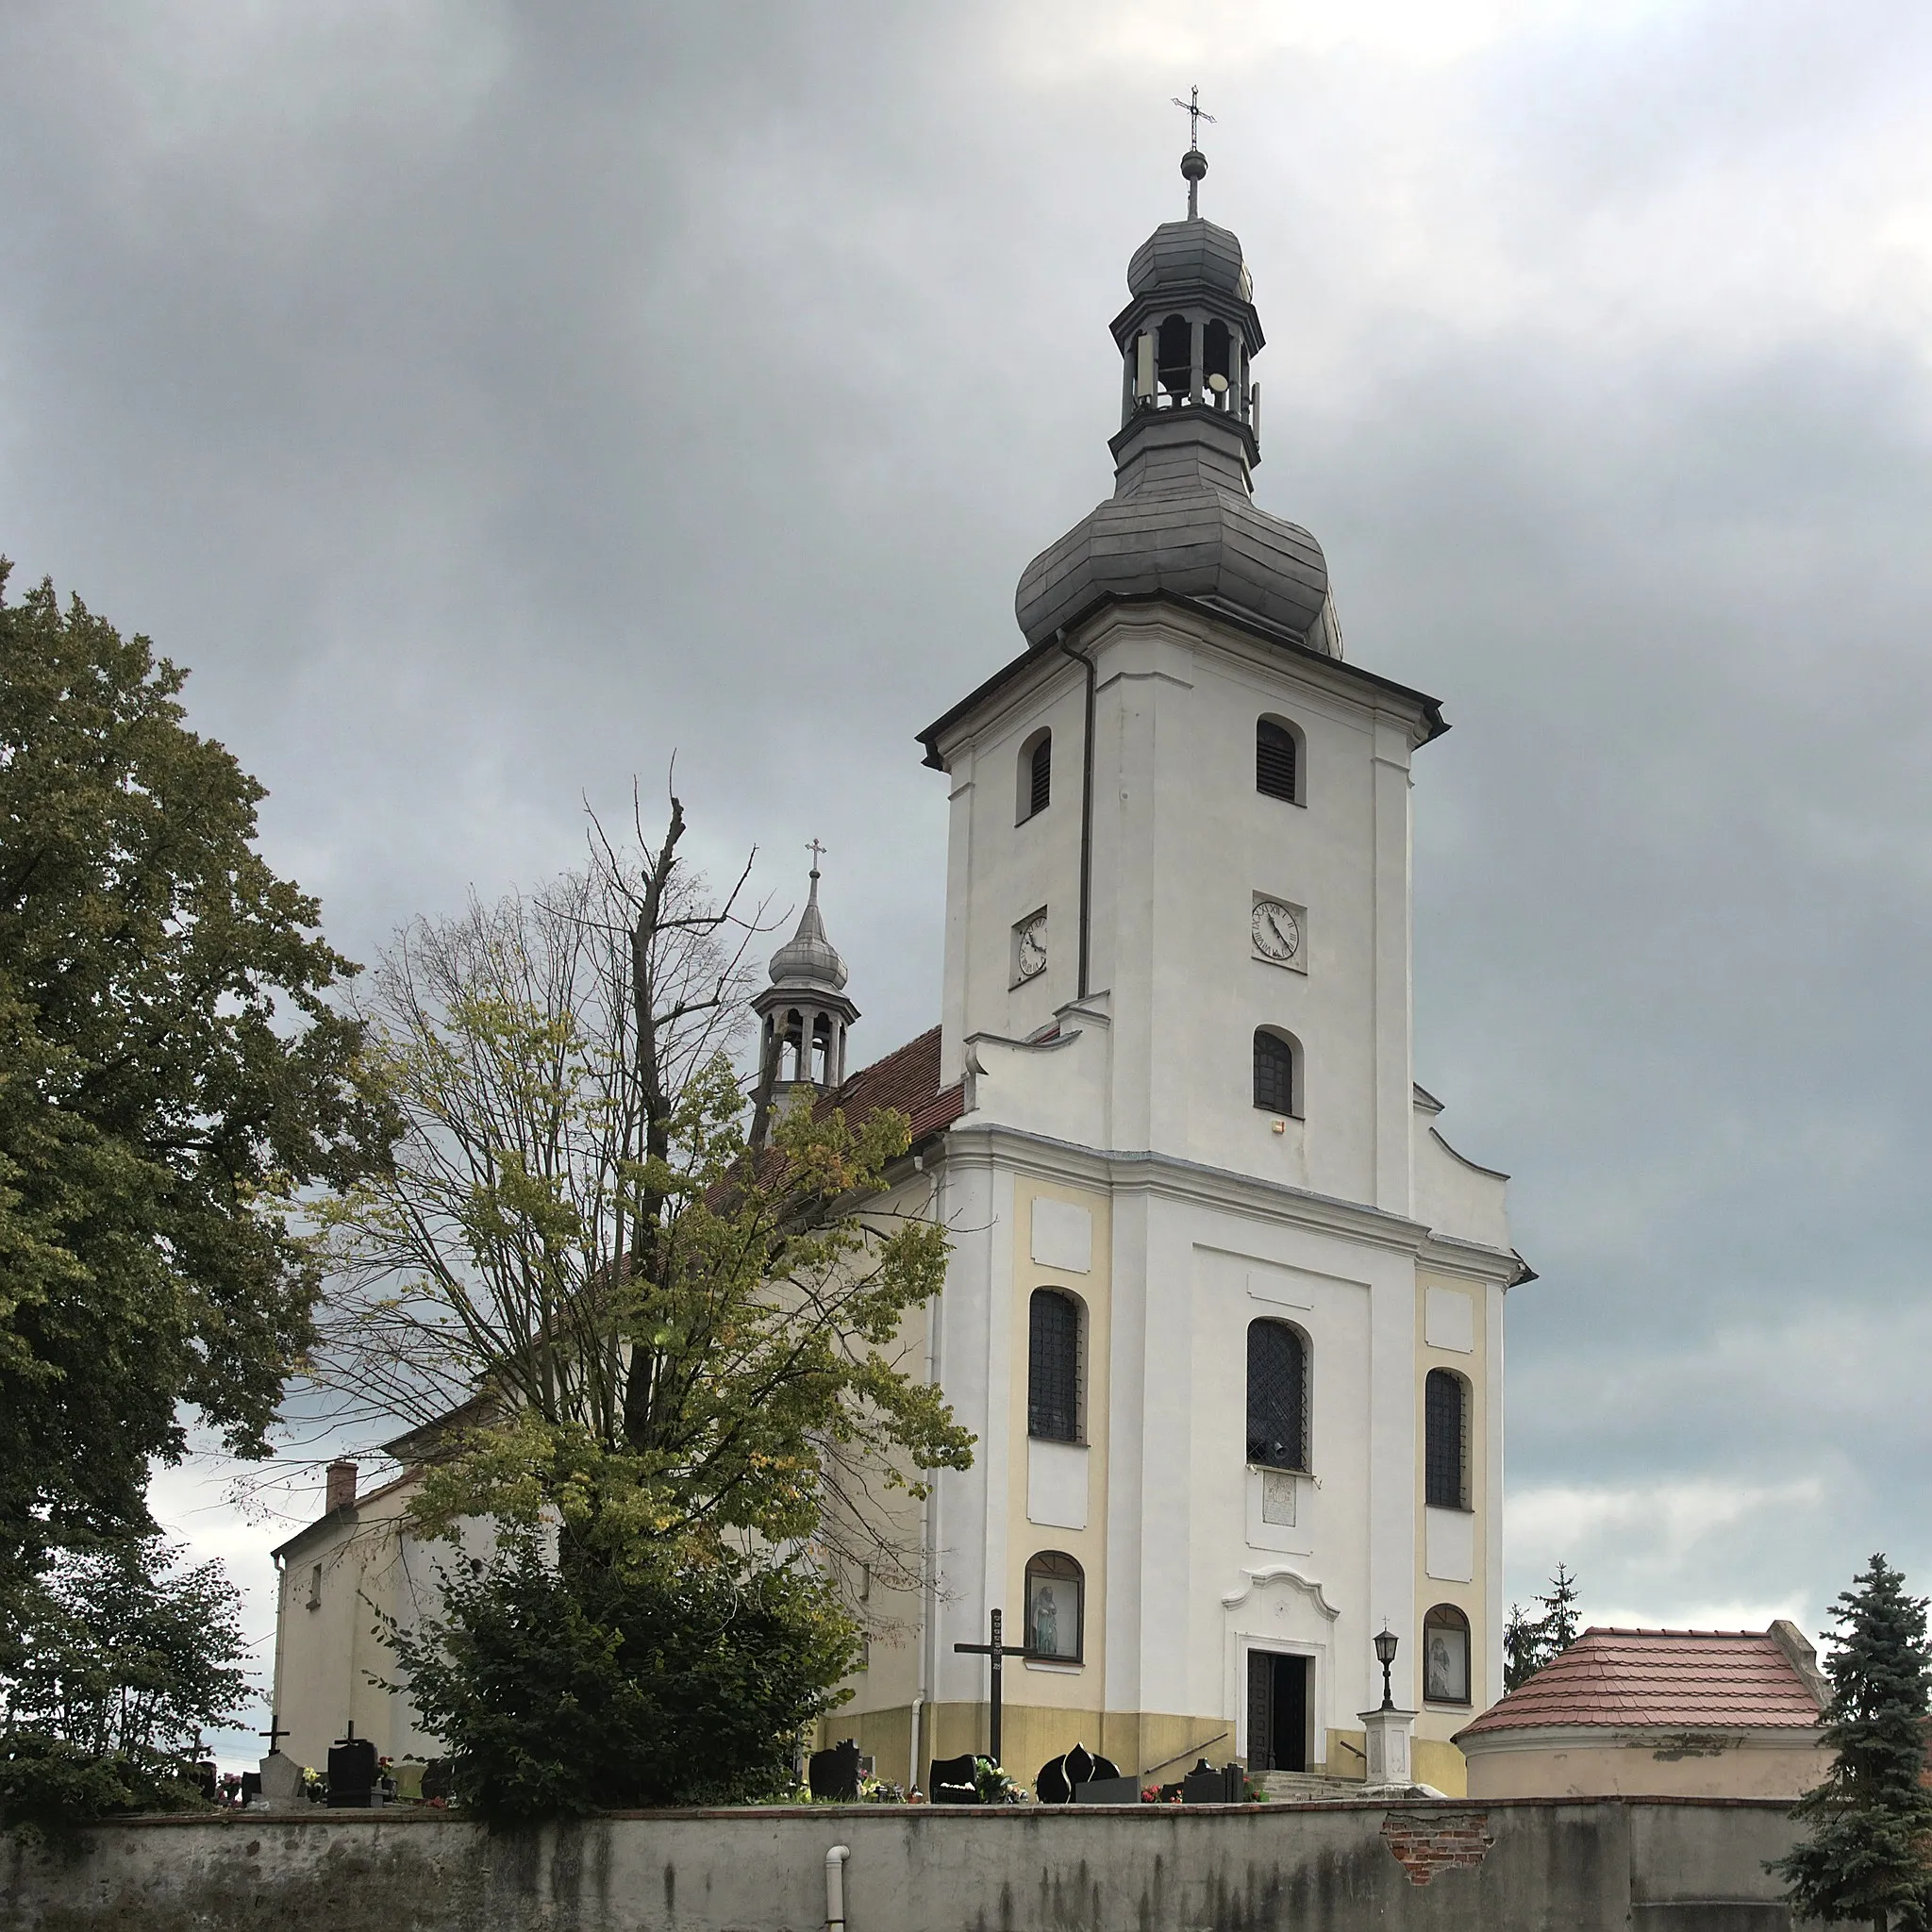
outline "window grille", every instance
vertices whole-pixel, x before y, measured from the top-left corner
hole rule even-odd
[[[1045,809],[1050,801],[1051,784],[1051,758],[1052,741],[1050,734],[1042,737],[1031,752],[1028,816],[1034,815]]]
[[[1307,1351],[1302,1336],[1286,1323],[1259,1319],[1249,1325],[1247,1371],[1247,1460],[1261,1466],[1299,1471],[1307,1469]]]
[[[1266,1029],[1257,1029],[1254,1036],[1254,1107],[1278,1115],[1294,1116],[1294,1051],[1288,1041]]]
[[[1262,794],[1291,802],[1297,801],[1297,744],[1294,735],[1285,727],[1264,718],[1257,724],[1257,790]]]
[[[1430,1507],[1459,1508],[1466,1507],[1465,1461],[1465,1388],[1460,1377],[1448,1370],[1430,1370],[1425,1381],[1425,1502]]]
[[[1080,1310],[1073,1298],[1053,1290],[1035,1290],[1030,1301],[1029,1372],[1028,1405],[1030,1436],[1064,1441],[1079,1441],[1079,1391]]]

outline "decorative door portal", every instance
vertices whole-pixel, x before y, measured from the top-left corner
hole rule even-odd
[[[1310,1658],[1256,1649],[1248,1652],[1248,1769],[1252,1774],[1271,1770],[1301,1772],[1307,1770],[1308,1685]]]

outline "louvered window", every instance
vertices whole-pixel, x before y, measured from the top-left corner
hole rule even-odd
[[[1291,802],[1297,802],[1297,742],[1293,733],[1281,724],[1263,719],[1257,725],[1257,789],[1262,794]]]
[[[1051,758],[1052,742],[1050,734],[1041,738],[1031,753],[1029,779],[1029,816],[1042,811],[1050,802],[1051,789]]]
[[[1465,1384],[1454,1372],[1439,1369],[1430,1371],[1425,1381],[1425,1500],[1429,1507],[1458,1508],[1466,1507],[1466,1411]]]
[[[1030,1436],[1074,1442],[1080,1440],[1079,1394],[1080,1309],[1072,1296],[1043,1288],[1033,1292],[1030,1305],[1028,1414]]]
[[[1258,1319],[1248,1325],[1247,1394],[1247,1457],[1248,1462],[1279,1469],[1301,1470],[1307,1469],[1307,1350],[1301,1334],[1286,1323]]]
[[[1254,1037],[1253,1088],[1255,1108],[1282,1116],[1295,1116],[1294,1053],[1290,1041],[1266,1028],[1257,1030]]]

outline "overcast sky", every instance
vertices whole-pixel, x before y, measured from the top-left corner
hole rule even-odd
[[[1932,11],[1909,0],[1259,0],[949,5],[215,4],[13,0],[0,8],[0,550],[192,667],[190,715],[265,782],[265,848],[324,903],[330,937],[366,959],[399,921],[546,876],[581,853],[583,801],[615,811],[674,752],[701,851],[719,868],[756,843],[762,885],[793,903],[808,837],[826,841],[825,911],[865,1015],[854,1052],[884,1053],[938,1017],[945,802],[911,735],[1019,649],[1011,595],[1021,567],[1108,491],[1119,376],[1107,334],[1131,248],[1181,208],[1179,93],[1197,81],[1215,114],[1203,210],[1242,236],[1269,336],[1263,506],[1311,527],[1325,547],[1353,661],[1441,695],[1455,729],[1416,760],[1417,1068],[1458,1149],[1511,1173],[1516,1240],[1543,1277],[1509,1302],[1508,1588],[1522,1598],[1562,1558],[1597,1621],[1807,1625],[1874,1547],[1932,1589],[1928,1469],[1932,866]],[[222,1509],[220,1470],[163,1481],[169,1521],[231,1562],[265,1635],[268,1527]]]

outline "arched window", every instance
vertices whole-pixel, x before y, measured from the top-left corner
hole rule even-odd
[[[1028,1434],[1048,1440],[1076,1441],[1081,1440],[1080,1394],[1081,1307],[1075,1297],[1053,1289],[1038,1289],[1031,1295],[1029,1313]]]
[[[1461,1376],[1447,1369],[1433,1369],[1427,1374],[1424,1397],[1425,1501],[1430,1507],[1461,1508],[1469,1507],[1467,1474],[1467,1387]]]
[[[1191,391],[1192,367],[1192,327],[1187,317],[1172,313],[1160,323],[1157,338],[1157,365],[1159,386],[1176,400],[1188,397]]]
[[[1080,1663],[1083,1655],[1084,1577],[1080,1565],[1072,1557],[1060,1552],[1041,1552],[1029,1558],[1025,1568],[1025,1604],[1024,1652],[1029,1657],[1073,1664]]]
[[[1424,1698],[1427,1703],[1463,1705],[1472,1703],[1470,1685],[1471,1633],[1467,1616],[1453,1605],[1437,1605],[1428,1610],[1424,1621],[1423,1639]]]
[[[1050,729],[1041,729],[1029,737],[1022,746],[1019,764],[1016,823],[1022,823],[1046,808],[1051,797],[1052,738]]]
[[[1253,1099],[1256,1108],[1280,1116],[1300,1117],[1295,1042],[1291,1036],[1270,1027],[1257,1028],[1253,1042]]]
[[[1295,1471],[1307,1470],[1307,1346],[1301,1332],[1283,1321],[1258,1318],[1248,1325],[1246,1458],[1252,1464]]]
[[[1257,722],[1256,735],[1256,783],[1258,793],[1292,803],[1304,803],[1300,787],[1302,775],[1301,740],[1295,729],[1280,720],[1264,716]]]

